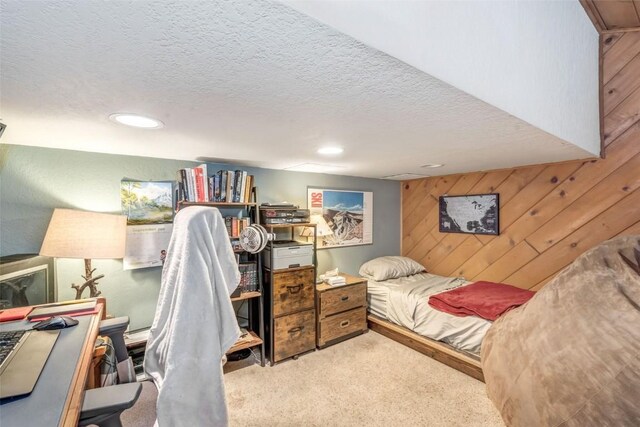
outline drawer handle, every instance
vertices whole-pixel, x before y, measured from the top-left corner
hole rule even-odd
[[[349,298],[349,296],[343,296],[341,299],[341,301],[347,301]]]
[[[291,328],[288,332],[289,334],[293,334],[299,332],[301,332],[304,328],[304,326],[299,326],[297,327]]]
[[[296,285],[292,285],[286,286],[286,287],[289,293],[294,294],[299,293],[304,285],[305,284],[301,283]]]
[[[349,325],[350,323],[350,321],[349,320],[345,320],[340,323],[340,327],[344,327],[343,328]]]

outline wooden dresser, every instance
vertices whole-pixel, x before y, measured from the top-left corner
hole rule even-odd
[[[346,278],[347,284],[334,287],[323,283],[316,286],[316,294],[318,315],[317,320],[317,347],[323,348],[355,336],[367,331],[366,308],[367,283],[366,279],[342,273],[340,275]]]
[[[315,266],[309,266],[282,270],[266,271],[267,283],[271,284],[270,294],[273,323],[271,336],[270,357],[272,364],[283,360],[315,349],[316,339],[315,281]],[[273,280],[270,280],[269,274],[273,274]]]

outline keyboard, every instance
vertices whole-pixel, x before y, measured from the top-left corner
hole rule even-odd
[[[0,367],[4,361],[7,357],[14,349],[19,341],[26,331],[22,330],[12,331],[0,332]]]

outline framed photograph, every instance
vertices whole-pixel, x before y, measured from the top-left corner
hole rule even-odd
[[[440,196],[439,201],[439,231],[442,232],[495,235],[499,235],[499,194],[495,193],[485,194],[453,196]]]
[[[318,239],[317,244],[317,249],[373,244],[373,192],[308,188],[308,208],[310,209],[311,221],[317,224]]]

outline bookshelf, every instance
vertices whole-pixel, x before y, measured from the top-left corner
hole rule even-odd
[[[258,346],[263,344],[263,340],[259,337],[258,337],[254,331],[248,330],[249,337],[245,338],[246,339],[241,339],[233,345],[227,353],[227,354],[246,349]]]
[[[241,264],[255,264],[255,276],[257,289],[252,289],[242,292],[238,295],[231,296],[232,303],[247,304],[247,317],[237,316],[242,320],[246,320],[246,324],[239,320],[239,326],[247,329],[248,335],[239,339],[227,352],[227,354],[246,349],[260,348],[260,365],[265,367],[264,320],[263,309],[264,305],[263,298],[262,262],[260,254],[251,254],[241,249],[234,243],[234,252],[239,263],[239,269],[243,270]],[[180,200],[177,205],[178,210],[192,206],[206,206],[218,208],[224,218],[239,218],[250,218],[249,222],[253,224],[259,223],[259,208],[257,202],[257,188],[253,185],[248,191],[248,197],[241,202],[204,201],[196,202],[184,200]],[[233,242],[237,242],[239,237],[231,235],[231,229],[229,239]],[[237,227],[236,234],[240,233],[240,226]],[[236,312],[241,309],[235,306]],[[182,194],[187,194],[183,190]]]
[[[184,207],[189,206],[201,206],[224,207],[234,207],[238,208],[245,207],[254,207],[258,205],[254,202],[246,203],[220,202],[196,202],[180,201],[179,204]]]

